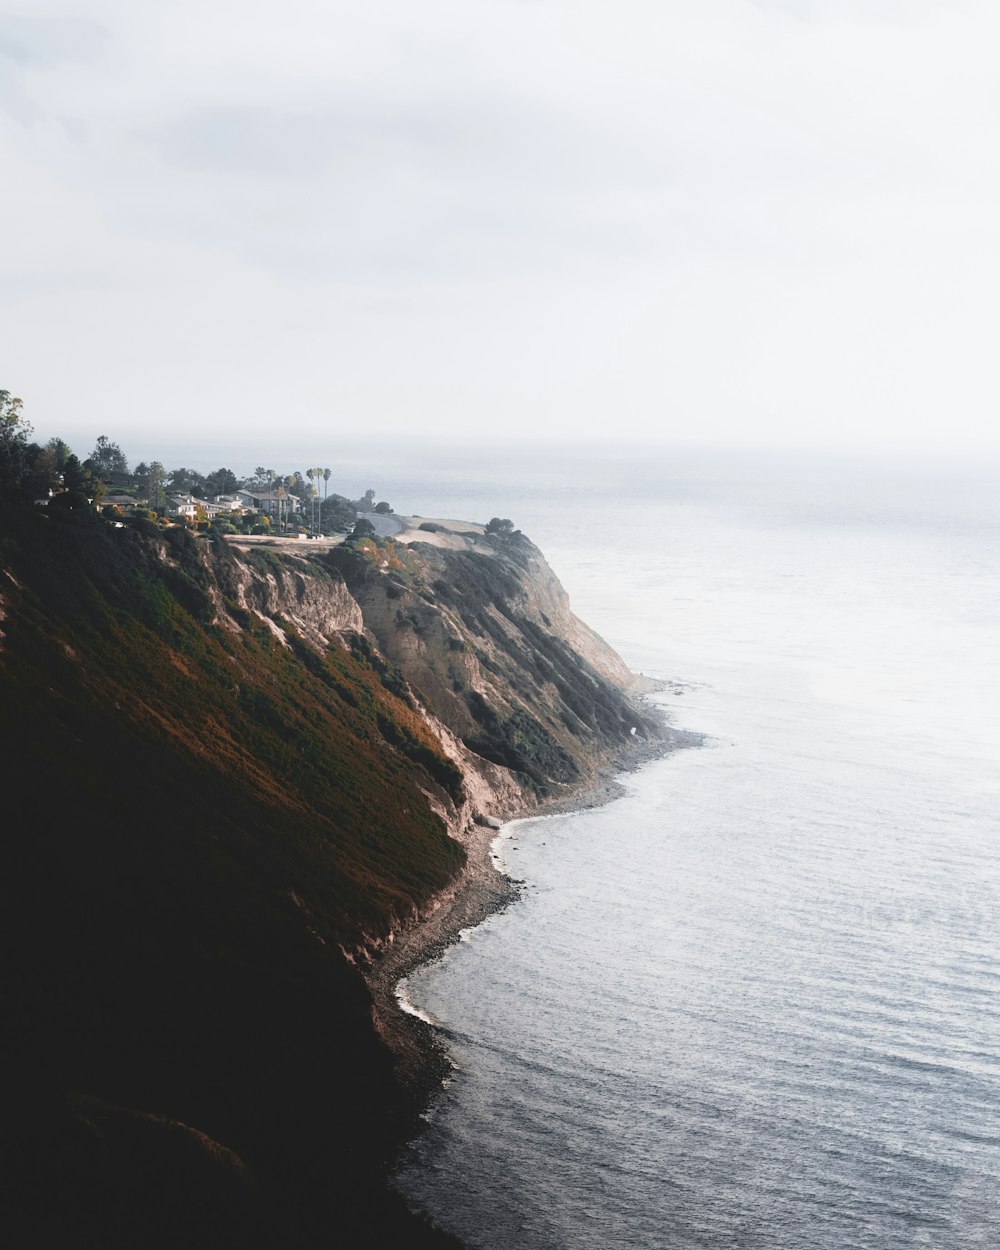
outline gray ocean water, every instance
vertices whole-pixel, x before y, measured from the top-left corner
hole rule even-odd
[[[387,459],[371,483],[401,510],[478,519],[508,515],[543,548],[578,610],[635,668],[676,684],[662,697],[676,725],[708,734],[708,745],[663,759],[626,778],[627,797],[600,810],[516,824],[500,851],[526,896],[411,979],[406,993],[444,1028],[457,1070],[396,1178],[409,1200],[474,1247],[819,1250],[995,1247],[1000,1239],[1000,473],[989,463],[841,460],[658,450],[590,455],[528,449]]]

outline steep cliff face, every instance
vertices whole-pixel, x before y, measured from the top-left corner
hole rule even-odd
[[[254,612],[262,620],[280,615],[315,647],[322,648],[339,635],[362,632],[364,627],[360,606],[347,590],[342,578],[330,575],[323,566],[308,560],[274,554],[267,549],[244,551],[215,546],[204,552],[218,591],[215,601],[219,619],[232,621],[232,607]]]
[[[330,551],[246,551],[140,525],[117,530],[90,514],[0,514],[0,738],[7,782],[1,854],[3,959],[0,964],[6,1119],[7,1231],[15,1244],[220,1246],[445,1245],[448,1240],[418,1225],[381,1187],[379,1167],[406,1121],[391,1058],[373,1030],[371,997],[356,965],[430,906],[463,868],[465,839],[477,820],[538,802],[588,777],[643,720],[615,657],[571,617],[561,590],[530,543],[492,544],[480,535],[445,545],[386,543]]]
[[[331,561],[340,568],[381,651],[398,665],[422,700],[471,753],[467,766],[482,769],[484,760],[507,772],[524,805],[548,799],[588,779],[627,743],[632,727],[655,736],[659,727],[635,701],[633,678],[618,656],[570,612],[568,597],[537,548],[522,536],[495,539],[474,530],[450,536],[447,545],[431,545],[412,529],[401,542],[367,545],[359,552],[344,550],[332,554]]]

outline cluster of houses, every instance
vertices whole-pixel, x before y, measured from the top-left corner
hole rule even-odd
[[[210,520],[222,514],[241,514],[250,512],[274,515],[283,510],[287,511],[291,498],[287,493],[267,491],[257,492],[241,489],[231,494],[216,496],[209,500],[196,497],[190,494],[168,496],[167,507],[170,514],[190,519],[201,517]]]
[[[171,494],[166,497],[166,511],[168,515],[191,520],[200,519],[211,520],[223,514],[260,513],[270,515],[287,514],[291,507],[299,506],[300,500],[284,491],[258,491],[241,489],[233,493],[216,496],[210,500],[200,498],[190,494]],[[132,495],[106,495],[101,500],[102,506],[133,508],[138,500]]]

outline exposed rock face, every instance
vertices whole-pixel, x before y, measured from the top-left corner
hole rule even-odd
[[[323,645],[343,632],[361,632],[364,626],[360,607],[347,590],[342,577],[326,574],[308,562],[290,556],[283,558],[259,552],[242,553],[237,549],[215,548],[211,564],[222,598],[221,608],[223,617],[228,616],[227,603],[273,618],[277,614],[291,622],[315,646]]]
[[[659,727],[634,701],[635,680],[615,652],[571,613],[566,593],[536,547],[523,537],[493,539],[473,533],[451,537],[448,546],[423,544],[412,530],[404,552],[399,544],[369,548],[367,560],[344,550],[331,557],[343,573],[381,652],[398,666],[422,701],[473,754],[466,766],[481,770],[483,760],[509,772],[520,788],[523,802],[531,803],[580,784],[624,745],[633,726],[655,736]]]
[[[578,788],[622,748],[633,726],[655,738],[660,726],[636,700],[634,679],[618,655],[571,612],[567,595],[539,550],[523,536],[493,538],[472,527],[435,544],[421,541],[426,535],[412,528],[396,540],[345,546],[320,554],[203,545],[199,551],[217,623],[238,632],[248,612],[265,622],[284,644],[288,627],[317,651],[337,644],[381,667],[388,687],[403,696],[424,722],[442,755],[453,761],[465,777],[462,797],[428,787],[427,799],[457,837],[476,816],[506,815]]]

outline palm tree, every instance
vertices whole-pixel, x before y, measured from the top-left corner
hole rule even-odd
[[[287,492],[283,483],[279,482],[277,486],[279,533],[284,533],[287,527],[286,518],[286,512]]]
[[[268,496],[269,512],[272,507],[273,509],[275,480],[277,475],[273,468],[269,468],[265,470],[265,476],[267,480],[268,488]],[[279,531],[280,529],[280,510],[279,512]]]
[[[308,468],[305,472],[310,484],[309,490],[311,519],[314,533],[316,528],[315,521],[315,499],[316,491],[312,484],[316,473],[315,468]]]
[[[328,483],[331,476],[331,470],[328,466],[321,470],[324,481],[324,505],[327,498]],[[321,512],[321,518],[322,516],[322,510]]]
[[[298,474],[293,472],[285,478],[285,484],[287,488],[286,501],[286,529],[287,527],[287,519],[295,509],[293,502],[295,496],[294,492],[299,482]]]
[[[319,492],[317,488],[314,484],[311,490],[312,504],[313,526],[314,532],[318,537],[320,526]],[[318,480],[321,475],[322,471],[319,467],[313,467],[311,471],[311,478],[314,482]]]

